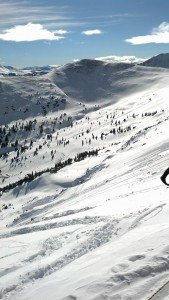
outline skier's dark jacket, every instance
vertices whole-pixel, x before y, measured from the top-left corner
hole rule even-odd
[[[163,174],[161,177],[162,182],[166,185],[169,186],[169,185],[166,181],[166,178],[169,174],[169,167]]]

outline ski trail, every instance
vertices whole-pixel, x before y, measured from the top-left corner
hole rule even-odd
[[[154,209],[149,209],[145,212],[144,212],[138,217],[137,217],[133,223],[130,228],[132,229],[134,228],[144,221],[150,220],[149,219],[154,217],[161,212],[163,208],[166,204],[165,203],[160,205],[159,205],[153,208]]]
[[[160,287],[151,297],[146,300],[168,300],[169,298],[169,279],[165,284]]]

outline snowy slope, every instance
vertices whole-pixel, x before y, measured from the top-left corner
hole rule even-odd
[[[100,148],[97,156],[91,156],[61,168],[57,173],[46,172],[29,183],[25,183],[3,193],[0,199],[0,237],[1,241],[0,266],[0,298],[13,300],[96,299],[147,300],[169,280],[169,246],[168,239],[169,229],[168,216],[169,212],[168,197],[168,190],[160,181],[160,176],[168,165],[169,153],[168,131],[169,123],[169,111],[168,94],[169,70],[141,67],[122,66],[117,70],[103,63],[88,67],[84,70],[84,61],[65,67],[45,76],[29,79],[22,78],[0,81],[3,92],[3,104],[8,99],[10,106],[12,101],[18,106],[16,115],[11,113],[5,121],[8,125],[2,133],[3,137],[8,134],[9,144],[0,149],[1,153],[9,153],[0,157],[0,179],[2,188],[23,178],[26,174],[52,167],[61,160],[62,162],[82,152]],[[97,94],[90,88],[93,98],[74,99],[72,93],[80,94],[79,84],[86,74],[92,79],[96,73],[100,79],[100,68],[108,72],[111,84],[104,86],[105,96]],[[54,89],[59,93],[61,102],[64,96],[67,102],[55,110],[50,103],[45,115],[38,107],[34,116],[30,113],[34,111],[34,102],[44,93],[44,101],[54,94]],[[29,101],[30,110],[27,117],[20,121],[24,115],[18,109],[29,94],[34,94]],[[158,296],[164,299],[168,292],[167,285]],[[36,120],[27,131],[26,122],[33,121],[36,116]],[[112,69],[120,76],[113,82]],[[71,85],[69,71],[77,82]],[[21,93],[19,105],[17,101],[16,92]],[[10,147],[18,139],[17,149]],[[27,146],[26,150],[21,153],[21,146]],[[82,85],[82,94],[84,97],[85,89]],[[115,89],[117,95],[114,100],[113,93]],[[107,89],[112,93],[107,96]],[[86,77],[86,87],[89,82]],[[94,80],[94,90],[97,85]],[[79,69],[79,76],[75,75]]]
[[[6,77],[0,78],[0,91],[1,103],[0,120],[0,124],[7,124],[12,121],[20,119],[25,119],[39,115],[44,115],[44,111],[54,111],[58,110],[60,101],[63,97],[65,99],[66,95],[56,86],[44,76],[37,76],[33,77],[25,76],[16,76],[14,77]]]
[[[142,63],[142,65],[152,67],[168,68],[169,68],[169,53],[163,53],[165,54],[160,54],[149,59]]]
[[[6,75],[4,76],[11,75],[32,75],[30,74],[37,75],[41,75],[46,74],[59,67],[58,65],[49,66],[51,65],[43,66],[39,66],[27,67],[20,69],[14,68],[16,67],[8,66],[4,66],[0,65],[0,75]]]
[[[0,75],[8,74],[9,72],[9,70],[5,67],[0,65]]]
[[[150,70],[146,68],[139,66],[134,66],[133,64],[123,63],[107,63],[102,61],[85,59],[83,60],[68,64],[53,71],[52,73],[48,74],[48,78],[52,81],[70,97],[74,99],[79,99],[84,102],[93,102],[97,101],[102,100],[106,102],[108,100],[113,101],[117,101],[121,97],[134,91],[134,92],[147,87],[147,86],[152,84],[156,78],[159,78],[160,74],[160,70]],[[165,71],[161,70],[161,77]]]
[[[144,90],[149,87],[161,78],[166,76],[167,72],[166,70],[160,70],[153,68],[147,68],[139,66],[134,66],[130,64],[112,64],[94,60],[83,60],[56,69],[48,74],[43,76],[20,76],[0,78],[0,95],[1,99],[0,124],[7,124],[12,121],[29,118],[44,114],[44,108],[46,112],[56,111],[61,108],[59,105],[61,99],[67,99],[67,103],[71,102],[74,108],[75,102],[79,105],[79,101],[88,106],[99,105],[103,106],[117,102],[122,96]]]
[[[24,73],[23,71],[18,69],[11,66],[4,66],[0,65],[0,75],[7,75],[11,74],[16,75],[23,75]]]

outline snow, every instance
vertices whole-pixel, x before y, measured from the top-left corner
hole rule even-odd
[[[26,67],[21,69],[15,68],[11,66],[4,66],[0,65],[0,75],[7,76],[11,75],[12,74],[17,76],[17,75],[21,76],[28,75],[32,75],[34,74],[39,75],[46,74],[55,69],[59,67],[58,65],[36,66],[30,67]]]
[[[23,75],[24,73],[24,71],[18,69],[10,66],[4,66],[0,65],[0,75],[7,76],[7,75],[9,76],[10,74],[17,75]]]
[[[0,73],[1,75],[6,74],[10,73],[9,72],[9,70],[3,66],[0,66]]]
[[[140,66],[133,66],[133,64],[127,63],[109,63],[97,60],[83,59],[85,60],[78,61],[59,68],[48,74],[48,78],[58,86],[65,94],[71,98],[80,100],[85,103],[95,103],[97,100],[97,103],[104,102],[105,106],[109,101],[112,105],[112,101],[115,102],[121,98],[133,92],[141,90],[146,89],[147,86],[151,86],[155,80],[159,79],[160,71],[155,69],[147,68]],[[165,76],[166,70],[162,69],[161,72],[161,76]]]
[[[18,130],[9,137],[13,141],[17,138],[22,145],[26,138],[29,147],[31,138],[34,142],[32,148],[28,147],[26,152],[19,156],[20,161],[11,165],[11,159],[17,155],[13,148],[7,157],[0,157],[0,175],[1,187],[14,182],[31,172],[53,167],[55,163],[68,158],[74,158],[77,153],[99,148],[98,156],[91,156],[63,168],[56,173],[47,172],[28,183],[23,184],[3,193],[0,199],[0,237],[1,241],[0,258],[0,298],[12,300],[55,300],[71,300],[78,299],[83,300],[120,299],[124,300],[167,299],[169,271],[169,245],[168,241],[169,229],[168,217],[169,213],[168,189],[160,180],[160,176],[168,166],[169,153],[168,149],[169,105],[167,96],[169,92],[169,70],[127,65],[117,67],[101,62],[86,60],[62,67],[44,76],[29,78],[23,76],[12,78],[1,78],[1,95],[2,99],[1,124],[6,124],[10,127],[17,122],[25,122],[36,118],[37,122],[31,131]],[[47,113],[43,115],[41,106],[35,103],[39,97],[44,106],[51,99]],[[115,135],[109,131],[120,126],[124,130]],[[100,79],[101,70],[107,74],[107,81],[104,86],[104,79]],[[59,118],[66,112],[61,124],[57,122],[53,125],[54,118]],[[8,109],[8,115],[3,115],[8,101],[8,108],[14,105],[15,111]],[[59,107],[53,108],[53,96],[58,98]],[[42,134],[38,133],[41,122],[45,122]],[[44,146],[38,150],[38,155],[32,155],[39,144]],[[69,140],[69,144],[65,145],[57,143],[63,138],[65,141]],[[84,91],[91,79],[90,93]],[[26,106],[30,107],[25,116],[23,111]],[[99,98],[99,88],[101,83],[103,90]],[[52,140],[47,140],[48,133],[52,133]],[[52,160],[51,150],[57,151]],[[72,126],[66,118],[71,116]],[[67,100],[64,105],[61,101],[63,97]],[[156,295],[154,294],[165,285]],[[84,85],[83,78],[87,78]],[[132,129],[127,131],[128,126]]]
[[[29,74],[29,73],[32,74],[44,74],[48,73],[56,68],[60,67],[58,66],[60,65],[49,65],[45,66],[40,66],[26,67],[22,69],[23,72]]]
[[[155,67],[165,68],[169,68],[169,53],[162,53],[164,54],[160,54],[149,59],[142,63],[142,65],[146,66]]]
[[[168,282],[162,286],[153,296],[151,299],[152,300],[159,300],[163,299],[164,300],[168,300],[168,292],[169,286]]]

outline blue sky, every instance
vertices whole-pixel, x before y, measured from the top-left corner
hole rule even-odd
[[[17,66],[18,67],[35,65],[60,64],[66,63],[75,59],[104,57],[114,55],[120,56],[129,55],[140,57],[149,57],[164,52],[169,52],[169,0],[0,0],[0,64]]]

